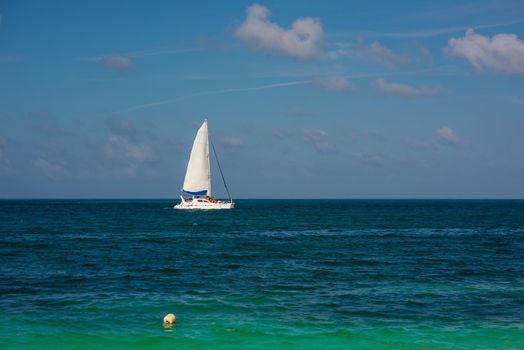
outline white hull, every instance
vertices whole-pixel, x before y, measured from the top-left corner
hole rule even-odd
[[[190,199],[186,199],[181,196],[181,203],[174,206],[174,209],[185,210],[209,210],[226,209],[230,209],[234,208],[234,202],[212,201],[208,200],[210,199],[198,197],[194,197]]]

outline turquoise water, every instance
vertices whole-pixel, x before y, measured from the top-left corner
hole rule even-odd
[[[189,212],[172,210],[170,201],[72,201],[0,201],[0,348],[13,349],[360,349],[524,349],[524,201],[243,200],[239,200],[235,210],[214,212]],[[169,312],[177,314],[177,324],[170,329],[162,325],[162,317]]]

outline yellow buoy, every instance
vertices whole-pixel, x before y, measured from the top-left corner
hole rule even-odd
[[[176,316],[172,313],[170,313],[166,315],[163,320],[164,324],[170,325],[175,323],[176,321]]]

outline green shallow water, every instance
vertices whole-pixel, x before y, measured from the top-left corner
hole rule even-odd
[[[10,325],[13,334],[1,342],[6,349],[143,349],[279,349],[454,349],[522,349],[524,345],[522,328],[515,326],[499,327],[443,326],[400,326],[379,324],[363,326],[355,325],[318,325],[306,323],[289,323],[260,319],[256,321],[213,320],[201,321],[179,321],[177,325],[170,329],[160,326],[158,320],[144,324],[102,329],[89,323],[81,325],[53,324],[37,327],[30,324]]]
[[[238,209],[219,213],[192,213],[173,211],[167,201],[0,201],[0,349],[11,349],[524,349],[524,201],[238,201]],[[177,314],[177,325],[165,329],[161,319],[168,311]]]

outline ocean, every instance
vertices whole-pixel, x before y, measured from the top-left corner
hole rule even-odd
[[[419,349],[524,349],[524,200],[238,200],[235,210],[196,212],[172,210],[174,200],[2,200],[0,204],[0,349]],[[163,327],[162,318],[169,312],[176,314],[177,322],[173,327]]]

